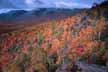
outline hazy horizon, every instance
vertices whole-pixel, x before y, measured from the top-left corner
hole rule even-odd
[[[53,0],[55,1],[49,0],[0,0],[0,14],[3,13],[10,12],[8,11],[15,10],[23,10],[21,9],[26,10],[30,10],[40,8],[67,8],[71,9],[78,8],[91,8],[94,2],[95,3],[100,3],[104,0],[84,0],[86,1],[78,0]]]
[[[49,0],[0,0],[0,9],[9,8],[20,9],[24,9],[28,8],[26,9],[30,8],[30,9],[42,7],[47,7],[45,8],[49,7],[48,8],[50,7],[59,8],[90,8],[93,4],[94,3],[99,3],[103,1],[104,0],[84,0],[86,1],[78,0],[53,0],[55,1]]]

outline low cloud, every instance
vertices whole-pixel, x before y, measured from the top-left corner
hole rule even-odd
[[[44,4],[44,2],[40,0],[25,0],[25,3],[29,5],[40,4]]]
[[[71,1],[72,2],[67,2],[63,0],[61,1],[62,0],[58,1],[51,1],[53,2],[46,0],[47,1],[37,0],[25,0],[25,3],[30,7],[50,7],[63,8],[90,8],[90,5],[85,4],[83,3],[73,2]]]
[[[90,8],[91,6],[87,4],[80,3],[70,2],[66,2],[62,1],[60,2],[56,2],[54,3],[56,7],[71,8]]]

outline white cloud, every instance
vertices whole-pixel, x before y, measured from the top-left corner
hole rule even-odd
[[[27,6],[32,8],[35,7],[54,7],[61,8],[59,7],[64,8],[90,8],[91,6],[92,5],[88,5],[86,4],[81,2],[81,3],[69,1],[62,0],[61,2],[61,0],[59,1],[55,0],[57,1],[52,1],[46,0],[48,1],[40,0],[25,0],[25,2],[27,5]]]
[[[34,3],[34,1],[36,0],[25,0],[25,3],[29,5],[35,4]]]
[[[90,5],[85,4],[81,3],[70,2],[66,2],[63,1],[59,2],[55,2],[55,6],[58,7],[71,8],[77,8],[75,7],[79,8],[77,7],[82,8],[90,8]]]
[[[15,9],[19,8],[23,9],[24,8],[31,8],[29,9],[33,8],[46,7],[55,7],[68,8],[87,8],[85,7],[90,8],[94,2],[98,2],[97,3],[101,2],[101,0],[83,0],[85,1],[81,0],[83,1],[79,0],[2,0],[3,2],[2,4],[1,0],[0,1],[0,7],[3,8],[7,8],[5,7],[9,8],[10,8],[10,6],[8,7],[7,4],[8,2],[13,4],[11,5],[15,5],[11,7],[13,8],[17,8]]]

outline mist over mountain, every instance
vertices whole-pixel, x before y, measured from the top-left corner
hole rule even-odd
[[[11,9],[9,8],[16,9],[28,9],[43,8],[44,7],[49,8],[53,7],[54,8],[68,8],[72,9],[73,8],[90,8],[92,6],[94,2],[99,3],[103,0],[88,0],[84,1],[78,0],[71,0],[73,1],[67,0],[53,0],[55,1],[49,0],[0,0],[0,9]]]
[[[42,22],[50,20],[57,20],[61,19],[74,15],[83,11],[84,10],[86,9],[65,9],[61,8],[63,9],[59,8],[39,8],[37,9],[28,11],[26,10],[15,10],[9,11],[5,13],[0,14],[0,24],[4,25],[7,24],[21,24],[25,23],[38,22],[36,23],[41,22]]]

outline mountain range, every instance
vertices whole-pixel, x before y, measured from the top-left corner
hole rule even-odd
[[[94,6],[90,9],[74,9],[58,8],[38,8],[31,10],[18,9],[16,10],[11,10],[5,13],[1,13],[0,16],[0,31],[3,32],[1,31],[8,32],[6,31],[17,29],[15,28],[19,26],[19,28],[24,27],[28,25],[39,25],[39,24],[51,21],[58,20],[62,20],[66,18],[69,18],[71,16],[75,16],[76,14],[80,14],[86,12],[84,11],[92,12],[90,11],[94,12],[98,10],[104,9],[103,10],[107,8],[108,6],[108,2],[105,2],[99,5]],[[103,14],[105,14],[104,17],[105,15],[107,19],[108,16],[107,14],[108,10],[105,10]]]
[[[26,10],[13,10],[6,13],[4,13],[0,14],[0,24],[6,24],[11,22],[15,22],[11,24],[17,24],[15,23],[20,24],[22,23],[20,22],[26,22],[26,23],[35,21],[36,22],[41,22],[49,20],[61,19],[75,14],[80,12],[84,10],[85,9],[66,9],[52,8],[39,8],[37,9],[28,11]]]

